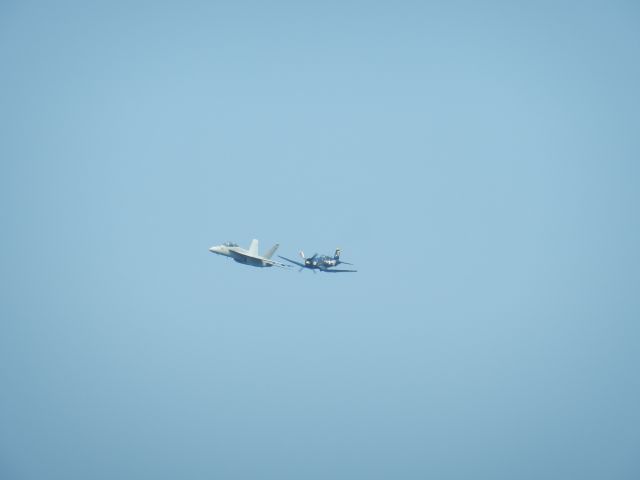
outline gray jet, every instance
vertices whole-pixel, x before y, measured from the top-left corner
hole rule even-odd
[[[267,267],[276,266],[285,268],[290,266],[271,260],[271,258],[279,246],[279,244],[275,245],[261,257],[258,252],[259,243],[257,239],[253,239],[248,250],[244,249],[235,243],[229,242],[209,248],[210,252],[232,258],[236,262],[255,267]]]

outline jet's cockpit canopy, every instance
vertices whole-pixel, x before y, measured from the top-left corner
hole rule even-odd
[[[240,246],[236,243],[230,242],[226,242],[225,241],[224,246],[229,247],[237,247]]]

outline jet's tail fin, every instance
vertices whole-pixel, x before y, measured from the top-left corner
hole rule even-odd
[[[280,244],[275,244],[271,249],[267,251],[264,255],[265,258],[270,259],[277,249],[278,249],[279,245]]]
[[[253,239],[249,247],[249,254],[252,256],[258,256],[259,243],[257,239]]]
[[[341,253],[341,249],[339,248],[338,247],[335,251],[334,255],[334,259],[338,261]]]

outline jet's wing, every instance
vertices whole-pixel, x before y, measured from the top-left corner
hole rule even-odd
[[[302,263],[285,257],[281,256],[278,255],[278,257],[283,259],[287,261],[302,267],[307,267],[306,265]]]
[[[230,255],[234,258],[240,258],[240,259],[244,258],[248,258],[259,259],[259,257],[253,255],[249,252],[244,250],[237,250],[233,249],[229,251]]]
[[[326,269],[321,269],[321,271],[329,273],[338,273],[353,272],[357,272],[357,270],[336,269],[331,269],[330,268]]]

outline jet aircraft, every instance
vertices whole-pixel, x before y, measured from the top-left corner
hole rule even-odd
[[[290,267],[290,266],[271,260],[271,258],[279,246],[279,244],[275,245],[262,256],[259,255],[258,250],[259,244],[257,239],[253,239],[248,250],[244,249],[235,243],[229,242],[209,248],[210,252],[232,258],[236,262],[255,267],[269,267],[273,266],[284,267]]]
[[[314,271],[318,270],[329,273],[357,272],[357,270],[337,269],[332,268],[340,264],[353,265],[350,263],[341,261],[340,259],[341,249],[336,249],[333,258],[329,255],[321,255],[315,254],[311,257],[306,258],[303,251],[299,252],[303,262],[296,261],[279,255],[279,257],[289,262],[300,266],[299,272],[304,268]]]

